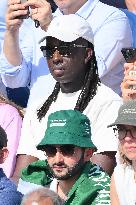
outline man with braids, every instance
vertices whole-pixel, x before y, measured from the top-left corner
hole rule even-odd
[[[100,166],[110,174],[111,174],[115,165],[115,155],[117,147],[117,143],[112,129],[108,129],[107,125],[115,119],[118,113],[118,110],[122,102],[119,96],[112,91],[111,89],[100,83],[100,80],[98,75],[97,64],[95,57],[93,43],[93,36],[91,28],[87,22],[87,21],[75,14],[71,14],[54,18],[47,31],[46,38],[41,40],[43,45],[41,49],[46,57],[51,74],[57,82],[51,95],[46,99],[46,95],[44,100],[37,105],[28,110],[24,119],[22,131],[18,152],[18,160],[15,174],[18,175],[18,171],[29,163],[38,159],[44,159],[45,157],[42,152],[38,151],[36,147],[44,135],[44,130],[45,132],[48,116],[49,114],[58,110],[65,109],[75,109],[80,111],[87,115],[91,122],[93,143],[97,146],[98,150],[92,157],[92,161]],[[45,45],[45,40],[47,44]]]

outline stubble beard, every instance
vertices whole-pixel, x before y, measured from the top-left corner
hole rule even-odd
[[[80,173],[82,170],[85,163],[84,160],[84,153],[82,153],[81,158],[79,160],[74,166],[70,167],[63,163],[55,163],[51,166],[49,166],[49,168],[54,178],[56,178],[58,180],[66,180],[75,176],[79,174],[80,174]],[[59,166],[63,166],[68,169],[67,173],[66,173],[62,175],[60,175],[54,172],[53,167],[55,165]]]

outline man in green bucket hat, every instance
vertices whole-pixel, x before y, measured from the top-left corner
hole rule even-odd
[[[38,161],[31,164],[25,169],[23,170],[21,179],[19,185],[19,190],[25,194],[23,190],[28,189],[28,183],[29,185],[29,191],[36,187],[41,186],[48,186],[59,195],[64,202],[65,205],[81,205],[110,204],[109,193],[109,187],[110,179],[108,175],[98,166],[91,163],[90,159],[93,154],[93,152],[97,150],[91,139],[91,130],[89,118],[80,112],[76,110],[62,110],[53,113],[49,115],[48,119],[47,128],[45,132],[45,135],[41,142],[37,145],[37,149],[43,151],[47,159],[46,161]],[[21,182],[25,187],[21,186]]]

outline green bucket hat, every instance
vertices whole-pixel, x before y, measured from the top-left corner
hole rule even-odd
[[[80,112],[76,110],[62,110],[53,113],[49,115],[48,119],[47,128],[45,132],[44,138],[42,140],[37,146],[38,151],[39,150],[42,150],[46,144],[47,145],[60,144],[60,145],[71,144],[76,146],[88,148],[92,148],[96,149],[96,147],[93,143],[91,139],[91,131],[90,122],[88,118],[83,114]]]
[[[114,123],[113,123],[107,126],[110,127],[117,125],[127,125],[136,126],[136,101],[134,100],[129,100],[131,101],[124,102],[124,103],[120,108],[118,112],[118,116]]]

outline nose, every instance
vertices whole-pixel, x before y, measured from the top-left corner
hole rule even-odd
[[[63,62],[63,59],[62,54],[61,56],[58,50],[54,50],[56,51],[53,53],[53,61],[54,63]]]
[[[55,157],[56,163],[63,162],[63,158],[64,160],[62,153],[61,152],[57,150],[56,156]]]
[[[132,136],[131,130],[126,130],[125,139],[127,141],[129,141],[133,139],[133,134]]]

